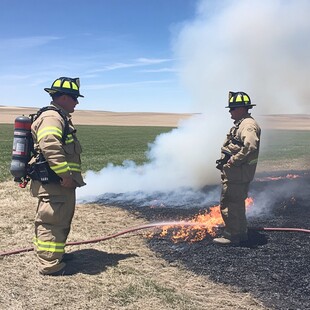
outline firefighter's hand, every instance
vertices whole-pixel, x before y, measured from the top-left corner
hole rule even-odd
[[[62,177],[62,179],[60,181],[61,186],[68,188],[76,188],[76,183],[73,179],[72,177]]]
[[[233,162],[230,158],[226,164],[226,166],[230,168],[233,164]]]

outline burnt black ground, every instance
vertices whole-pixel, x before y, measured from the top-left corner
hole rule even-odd
[[[310,309],[309,297],[310,293],[310,280],[309,263],[310,251],[309,234],[304,233],[280,232],[262,232],[254,230],[249,230],[249,242],[239,247],[222,247],[212,244],[211,237],[193,244],[185,243],[174,244],[168,239],[154,238],[149,241],[150,247],[157,252],[168,261],[181,263],[189,269],[198,274],[202,274],[217,282],[231,285],[237,290],[244,292],[249,292],[256,297],[268,307],[275,309]],[[286,216],[282,216],[275,220],[269,220],[251,221],[248,225],[268,227],[305,227],[301,221],[305,219],[292,220]],[[302,212],[302,216],[309,217],[309,212]]]
[[[170,263],[181,264],[190,270],[200,275],[206,275],[213,281],[229,285],[237,291],[249,292],[263,303],[267,308],[280,310],[297,309],[305,310],[310,308],[310,234],[302,232],[262,231],[253,228],[262,227],[291,227],[309,229],[310,207],[310,179],[307,173],[300,178],[294,179],[285,178],[286,174],[281,174],[285,177],[279,180],[271,181],[264,175],[260,181],[253,182],[250,190],[255,200],[267,197],[270,203],[267,213],[266,202],[262,205],[262,214],[249,216],[249,242],[237,247],[223,247],[213,244],[211,235],[199,242],[191,243],[186,242],[174,243],[170,240],[169,236],[163,237],[156,235],[148,241],[150,247]],[[184,201],[181,206],[170,208],[166,205],[153,208],[122,205],[151,222],[170,220],[189,219],[200,211],[201,207],[184,207]]]

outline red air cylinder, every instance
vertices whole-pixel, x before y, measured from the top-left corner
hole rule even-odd
[[[14,176],[14,182],[21,182],[23,177],[25,177],[27,173],[27,165],[30,159],[30,153],[31,131],[31,119],[26,116],[20,116],[15,119],[14,128],[14,134],[12,155],[12,159],[10,169],[11,174]]]

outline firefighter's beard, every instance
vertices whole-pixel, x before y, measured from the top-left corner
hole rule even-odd
[[[153,143],[149,145],[146,164],[138,165],[132,161],[127,160],[120,166],[109,164],[99,172],[89,171],[86,174],[85,181],[87,185],[78,189],[77,194],[78,200],[89,201],[93,201],[105,193],[128,193],[138,192],[153,193],[157,191],[164,192],[182,190],[191,190],[196,191],[202,188],[206,185],[219,184],[220,178],[219,172],[215,167],[215,161],[220,155],[220,148],[228,128],[217,124],[224,124],[231,125],[225,113],[222,113],[223,120],[213,117],[209,117],[205,115],[197,115],[180,123],[179,127],[168,132],[158,136]]]

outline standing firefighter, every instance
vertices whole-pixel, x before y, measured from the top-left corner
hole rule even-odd
[[[35,117],[31,129],[34,145],[35,156],[30,163],[31,170],[30,175],[32,179],[31,192],[34,197],[38,197],[38,205],[35,220],[35,236],[34,241],[40,265],[39,272],[43,275],[68,275],[74,272],[69,269],[70,265],[66,265],[65,245],[74,213],[76,200],[75,194],[76,188],[85,185],[81,173],[81,164],[80,155],[82,150],[76,135],[76,131],[71,121],[70,113],[74,112],[75,107],[78,103],[78,97],[83,97],[79,91],[79,78],[60,77],[53,82],[51,88],[45,88],[52,98],[50,106],[41,109]]]
[[[230,130],[224,143],[221,149],[222,154],[221,159],[217,160],[217,168],[221,170],[221,177],[222,189],[220,205],[221,212],[225,225],[223,237],[215,238],[213,242],[220,245],[228,245],[232,244],[237,245],[247,240],[247,226],[245,206],[245,199],[247,198],[249,185],[253,179],[256,169],[258,159],[261,129],[257,123],[250,114],[249,110],[256,104],[252,104],[249,96],[243,92],[229,92],[229,104],[228,106],[231,117],[234,121],[234,125]]]

